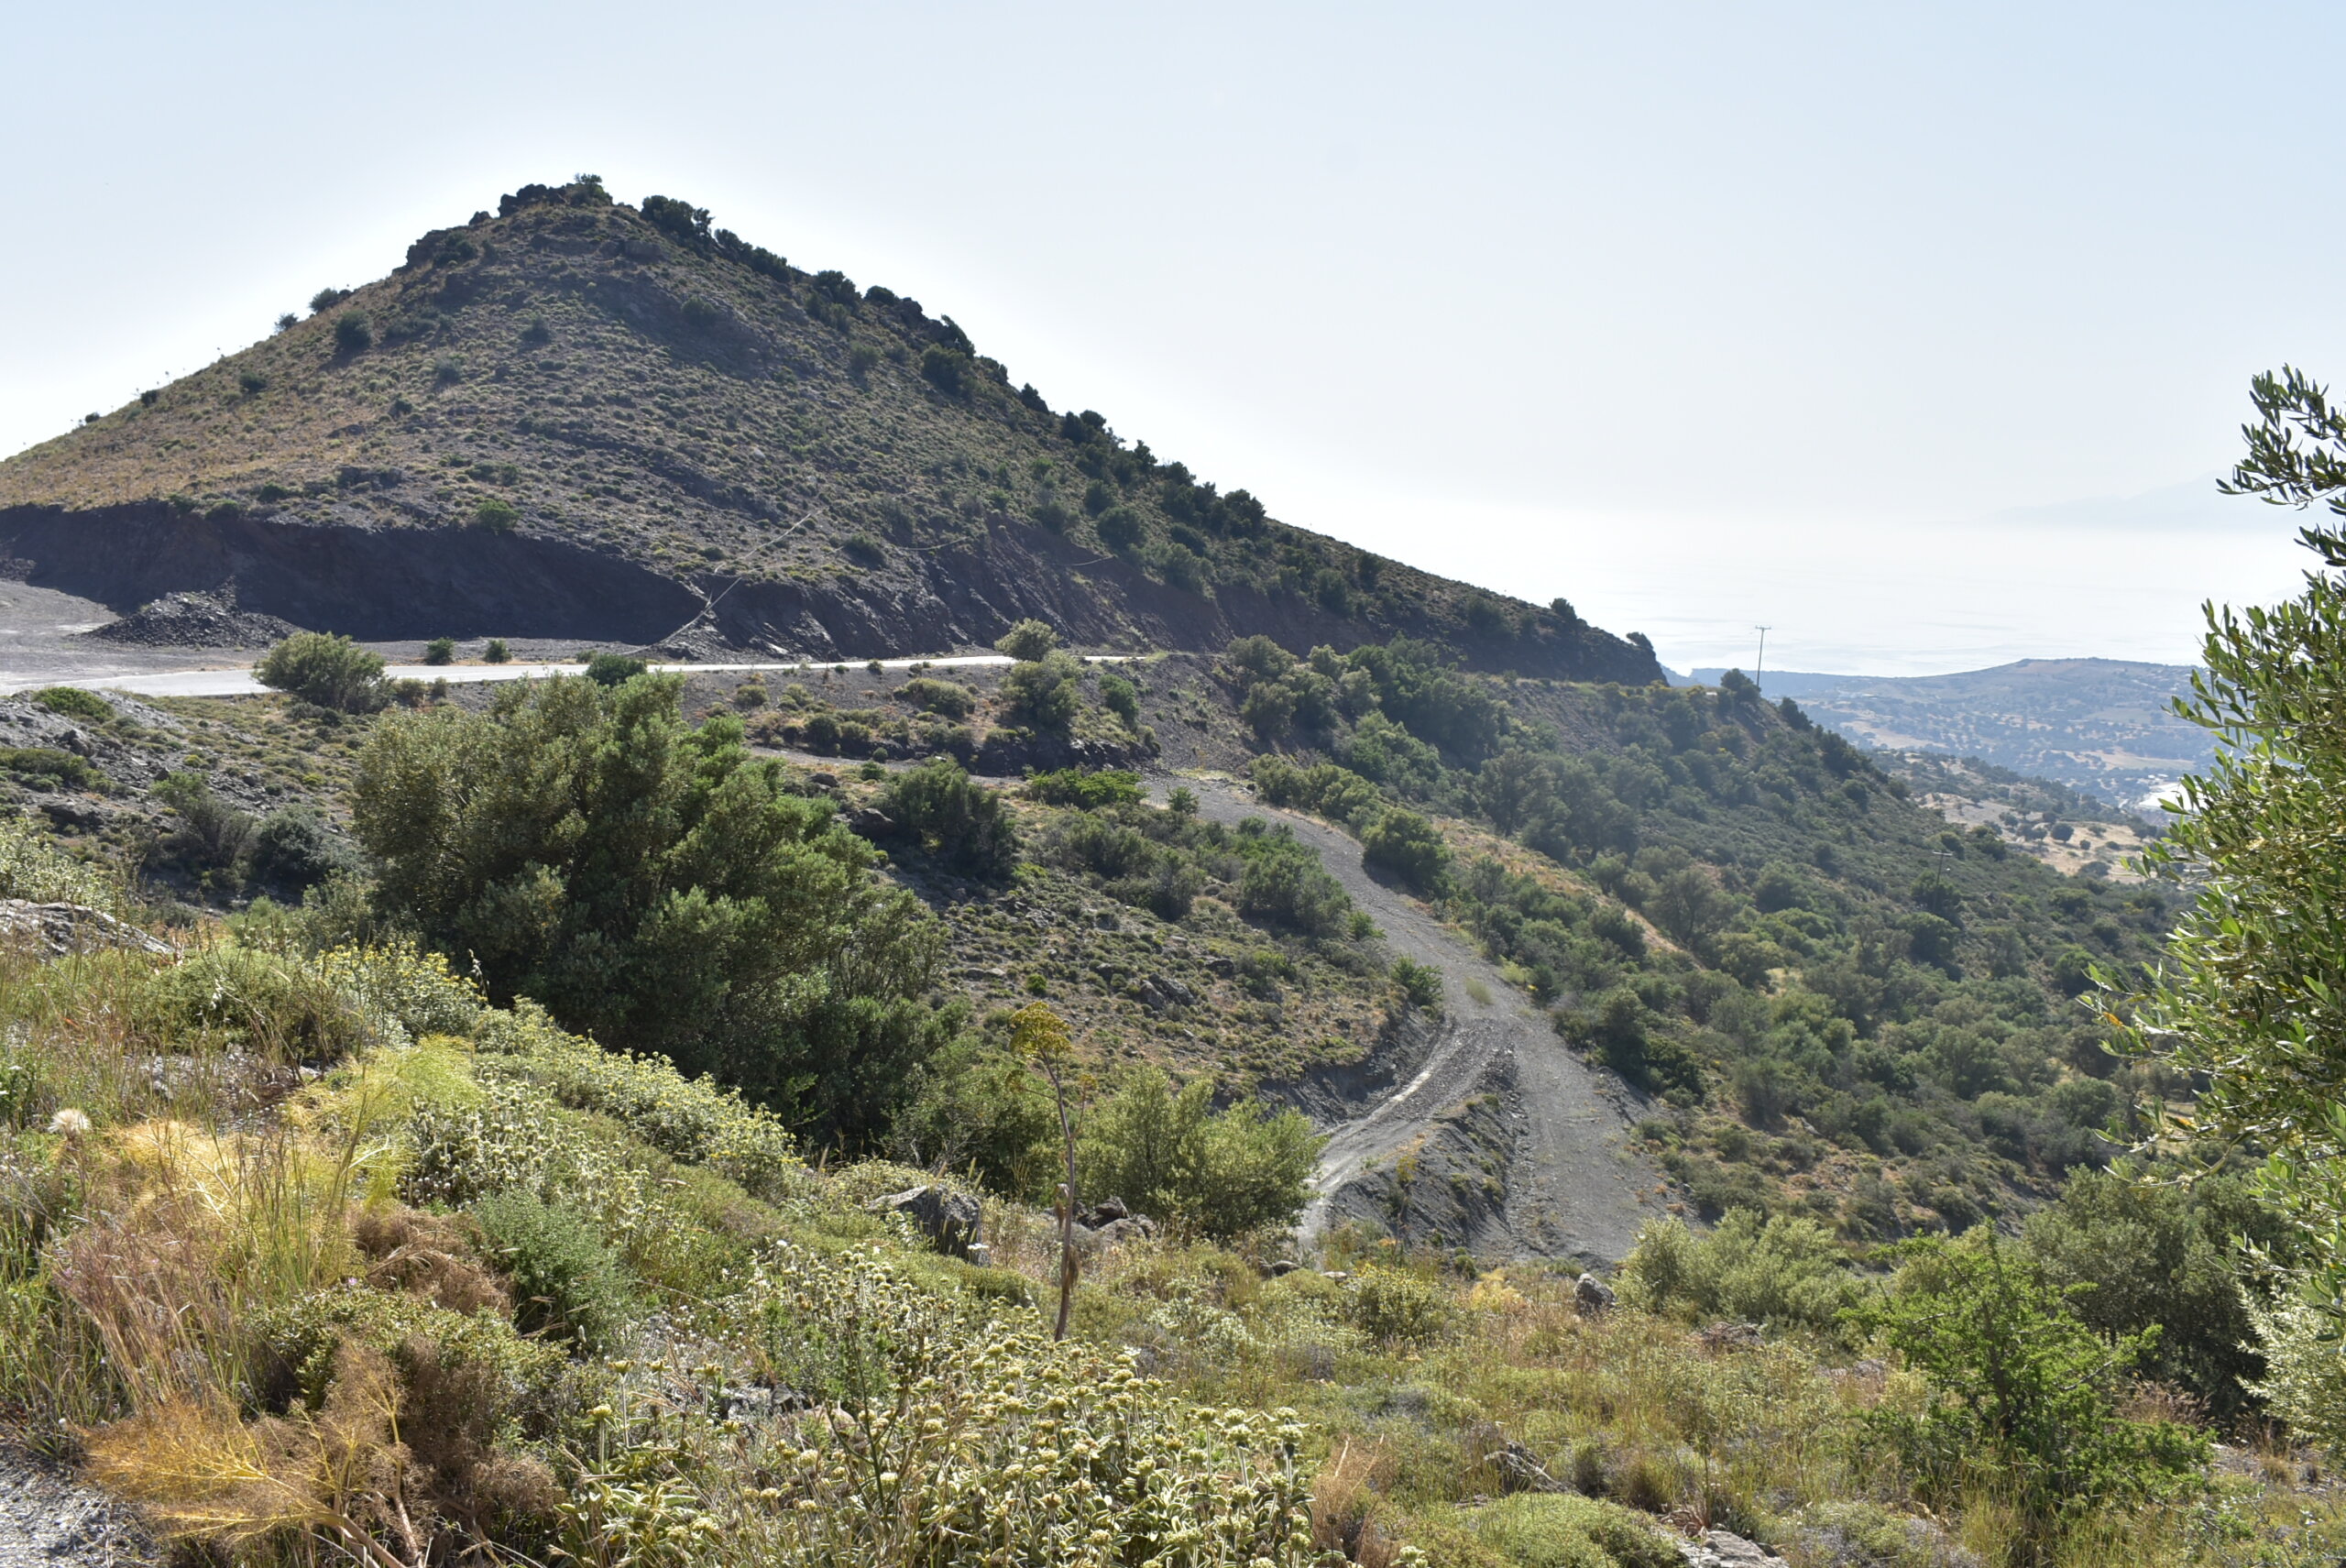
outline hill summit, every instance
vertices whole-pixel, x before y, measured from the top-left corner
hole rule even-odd
[[[1562,599],[1544,609],[1432,576],[1276,520],[1244,489],[1223,490],[1117,433],[1097,411],[1059,411],[914,299],[827,270],[809,273],[712,224],[707,211],[663,196],[629,207],[586,175],[565,186],[527,186],[462,225],[423,235],[391,276],[354,291],[326,290],[269,338],[0,464],[0,548],[19,576],[129,611],[172,592],[219,594],[238,611],[374,639],[507,634],[858,658],[981,645],[1028,615],[1086,644],[1203,650],[1256,631],[1296,648],[1420,637],[1481,669],[1643,684],[1663,678],[1648,643],[1588,626]]]

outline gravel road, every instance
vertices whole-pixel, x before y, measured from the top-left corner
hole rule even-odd
[[[1316,1179],[1316,1195],[1303,1221],[1307,1234],[1322,1227],[1338,1195],[1372,1162],[1387,1163],[1423,1133],[1433,1117],[1513,1069],[1507,1111],[1516,1136],[1507,1174],[1507,1223],[1512,1252],[1521,1257],[1587,1256],[1613,1263],[1628,1254],[1641,1225],[1659,1214],[1661,1175],[1628,1136],[1635,1099],[1617,1080],[1583,1061],[1558,1038],[1544,1014],[1463,938],[1439,923],[1422,905],[1368,874],[1358,841],[1325,822],[1263,805],[1244,785],[1190,780],[1203,816],[1227,823],[1255,815],[1285,825],[1320,853],[1324,866],[1379,926],[1391,950],[1436,968],[1443,976],[1446,1014],[1442,1036],[1416,1076],[1363,1116],[1333,1128]]]

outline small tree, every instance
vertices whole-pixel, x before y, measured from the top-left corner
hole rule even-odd
[[[1430,895],[1440,891],[1447,873],[1450,852],[1427,817],[1398,808],[1386,812],[1371,828],[1363,839],[1365,861],[1391,872],[1411,889]]]
[[[484,662],[492,664],[500,664],[510,662],[511,655],[509,646],[503,639],[491,638],[488,641],[483,649],[482,657]]]
[[[1012,722],[1051,733],[1063,733],[1070,728],[1080,709],[1082,666],[1072,655],[1054,650],[1036,661],[1014,664],[1003,684],[1004,715]]]
[[[993,644],[999,652],[1021,663],[1040,661],[1060,644],[1058,634],[1047,622],[1030,618],[1016,622]]]
[[[290,693],[316,706],[362,713],[380,705],[384,659],[339,634],[299,632],[275,645],[254,670],[255,678],[267,686]]]
[[[454,639],[444,636],[429,641],[423,649],[422,661],[426,665],[445,665],[454,663],[455,645]]]
[[[1013,1050],[1044,1074],[1056,1100],[1064,1148],[1066,1179],[1060,1194],[1061,1249],[1060,1288],[1054,1339],[1064,1341],[1069,1325],[1072,1296],[1079,1267],[1073,1242],[1074,1215],[1079,1201],[1076,1135],[1068,1098],[1067,1077],[1073,1061],[1072,1045],[1065,1025],[1048,1006],[1037,1001],[1013,1014]]]
[[[1226,1239],[1264,1225],[1293,1223],[1309,1201],[1308,1182],[1324,1142],[1299,1113],[1243,1101],[1218,1113],[1212,1110],[1214,1081],[1202,1074],[1177,1090],[1161,1069],[1145,1069],[1129,1077],[1116,1093],[1094,1109],[1081,1144],[1081,1162],[1091,1187],[1121,1195],[1146,1212],[1180,1221],[1211,1236]]]
[[[370,318],[363,312],[353,311],[344,313],[336,318],[334,330],[336,348],[343,355],[356,355],[371,347],[374,340]]]
[[[2157,872],[2197,890],[2167,941],[2172,963],[2142,995],[2106,998],[2115,1013],[2131,1009],[2132,1047],[2202,1086],[2190,1116],[2162,1116],[2161,1139],[2181,1134],[2216,1163],[2231,1146],[2250,1145],[2265,1157],[2257,1174],[2263,1192],[2297,1221],[2334,1315],[2346,1296],[2346,1054],[2337,1047],[2346,1032],[2346,858],[2337,851],[2346,816],[2346,409],[2332,408],[2324,389],[2293,367],[2255,378],[2253,394],[2260,422],[2244,429],[2250,449],[2225,489],[2300,508],[2320,502],[2329,515],[2300,529],[2300,540],[2319,559],[2297,598],[2269,608],[2209,609],[2201,673],[2176,711],[2211,732],[2219,747],[2209,773],[2186,778],[2172,828],[2143,857]]]
[[[1016,864],[1018,839],[1015,826],[997,792],[975,782],[951,757],[938,757],[896,776],[881,796],[881,810],[905,830],[920,839],[926,850],[980,879],[1006,877]]]
[[[1953,1498],[1978,1482],[2012,1496],[2041,1549],[2064,1521],[2099,1505],[2135,1503],[2169,1493],[2207,1461],[2207,1439],[2178,1426],[2121,1419],[2115,1404],[2157,1332],[2105,1340],[2077,1318],[2069,1302],[2075,1289],[2053,1287],[1983,1225],[1953,1243],[1930,1238],[1903,1245],[1904,1265],[1881,1299],[1850,1313],[1854,1324],[1876,1332],[1927,1381],[1930,1397],[1918,1411],[1885,1404],[1868,1418],[1940,1497]]]

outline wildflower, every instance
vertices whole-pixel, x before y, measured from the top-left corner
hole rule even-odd
[[[71,1139],[77,1139],[92,1131],[93,1123],[88,1113],[77,1108],[68,1107],[58,1110],[51,1118],[49,1128],[50,1134]]]

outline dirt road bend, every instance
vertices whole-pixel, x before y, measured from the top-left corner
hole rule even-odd
[[[1322,863],[1381,929],[1391,950],[1437,969],[1444,979],[1445,1015],[1442,1035],[1418,1072],[1365,1115],[1332,1127],[1303,1227],[1308,1234],[1362,1207],[1357,1190],[1455,1116],[1463,1102],[1495,1096],[1508,1135],[1502,1198],[1471,1241],[1476,1252],[1524,1258],[1572,1257],[1616,1263],[1629,1251],[1639,1227],[1661,1212],[1662,1177],[1629,1137],[1636,1097],[1613,1076],[1584,1062],[1558,1038],[1544,1014],[1472,947],[1416,901],[1368,874],[1358,840],[1324,822],[1261,804],[1244,784],[1189,780],[1202,816],[1230,824],[1254,815],[1285,826],[1321,854]]]

